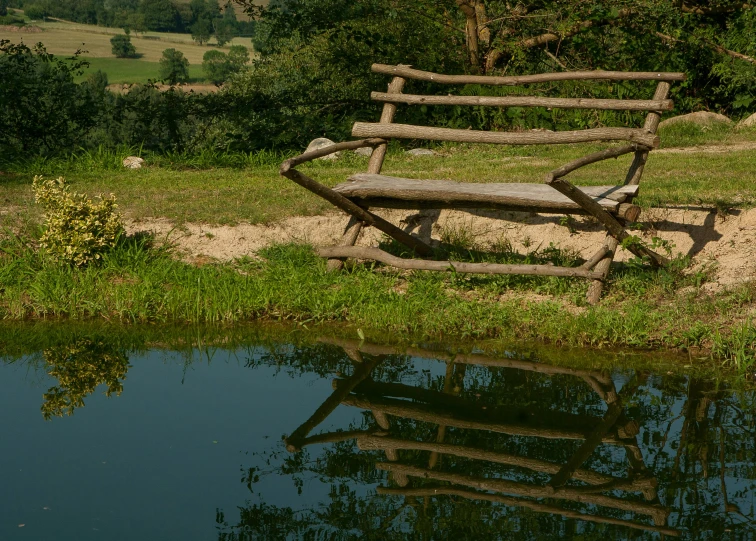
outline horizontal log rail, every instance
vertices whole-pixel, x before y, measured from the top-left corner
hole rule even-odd
[[[408,259],[394,256],[378,248],[350,246],[334,246],[332,247],[319,247],[315,250],[319,256],[326,258],[353,258],[374,260],[393,267],[409,270],[423,270],[443,272],[471,273],[484,274],[513,274],[585,278],[597,280],[604,280],[604,274],[576,267],[564,267],[545,265],[503,264],[485,263],[470,263],[447,261],[434,261],[415,259]]]
[[[571,131],[549,132],[494,132],[397,124],[388,124],[356,122],[351,130],[354,137],[377,138],[396,138],[478,143],[517,145],[564,144],[605,141],[631,141],[649,148],[659,147],[660,138],[644,129],[624,128],[599,128]]]
[[[449,95],[445,96],[402,94],[379,92],[371,92],[371,99],[379,102],[414,105],[452,105],[475,106],[518,107],[539,107],[569,109],[582,109],[640,111],[669,111],[673,110],[674,105],[672,100],[631,100],[609,99],[563,98],[516,96],[465,96]]]
[[[628,500],[606,495],[586,493],[571,487],[565,487],[555,490],[550,487],[529,484],[502,479],[482,478],[453,473],[449,473],[401,464],[380,462],[376,464],[376,469],[423,479],[428,479],[447,482],[472,488],[535,498],[551,498],[595,505],[648,515],[653,517],[655,521],[664,521],[670,512],[660,505]]]
[[[395,65],[373,64],[371,69],[375,73],[397,76],[405,78],[447,84],[478,84],[502,86],[512,86],[525,84],[577,80],[610,80],[619,81],[630,80],[643,81],[647,80],[662,81],[684,81],[686,77],[685,73],[671,72],[633,72],[611,71],[578,71],[516,76],[447,75],[414,69],[406,65]]]
[[[539,362],[507,358],[498,358],[480,354],[450,353],[443,351],[428,350],[416,347],[400,347],[367,343],[363,341],[331,337],[320,337],[317,341],[339,346],[344,349],[359,351],[371,355],[405,355],[427,359],[497,368],[508,368],[541,373],[548,375],[568,375],[585,378],[592,378],[604,385],[612,385],[611,378],[599,372],[595,372],[551,365]]]
[[[363,435],[357,437],[357,444],[360,450],[409,450],[434,452],[458,457],[519,467],[542,473],[555,474],[560,470],[561,465],[543,460],[473,447],[442,443],[405,440],[387,436]],[[573,474],[573,479],[593,485],[602,485],[626,480],[584,469],[577,469]],[[631,480],[631,490],[642,490],[648,487],[656,487],[657,481],[650,477],[645,477]]]
[[[376,490],[379,495],[394,495],[408,497],[424,497],[455,496],[473,500],[481,500],[516,507],[522,507],[536,512],[560,515],[565,517],[584,521],[621,526],[641,530],[659,533],[677,537],[681,535],[679,531],[674,529],[660,526],[649,525],[637,522],[588,514],[530,500],[460,488],[452,486],[415,488],[397,488],[379,486]]]
[[[402,418],[463,429],[481,430],[510,435],[535,437],[547,439],[561,439],[584,440],[590,433],[592,425],[574,423],[570,426],[565,426],[515,422],[506,419],[488,418],[476,415],[466,415],[465,412],[439,411],[426,405],[400,400],[380,398],[369,398],[361,396],[349,395],[343,400],[342,404],[366,410],[376,410],[386,414]],[[601,439],[603,443],[616,444],[622,445],[624,442],[614,433],[607,433]]]
[[[373,399],[389,399],[393,398],[410,399],[440,413],[452,412],[461,418],[520,424],[527,424],[535,427],[543,424],[543,420],[548,419],[549,426],[589,431],[597,423],[602,419],[549,409],[541,409],[536,405],[526,407],[499,406],[477,401],[468,397],[450,394],[430,389],[394,382],[384,382],[367,379],[354,388],[354,393]],[[334,379],[332,383],[334,390],[349,383],[349,379]]]
[[[319,149],[304,153],[295,157],[285,160],[280,167],[280,174],[284,176],[291,168],[303,163],[311,161],[344,150],[354,150],[367,147],[377,147],[388,142],[383,139],[377,138],[375,139],[367,139],[337,143]]]

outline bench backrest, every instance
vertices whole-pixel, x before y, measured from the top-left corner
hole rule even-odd
[[[385,103],[379,123],[356,122],[351,135],[358,137],[396,138],[519,145],[576,143],[598,141],[628,141],[637,146],[633,162],[626,178],[626,184],[638,184],[649,152],[660,144],[656,132],[662,112],[672,110],[673,102],[667,99],[671,82],[685,80],[684,73],[595,71],[585,71],[550,73],[520,76],[445,75],[414,69],[409,66],[374,64],[371,71],[394,76],[386,92],[372,92],[371,99]],[[507,107],[540,107],[631,111],[649,111],[642,128],[601,128],[555,132],[514,132],[480,131],[419,126],[393,123],[397,104],[418,105],[457,105]],[[463,96],[455,95],[439,96],[404,94],[402,90],[407,79],[411,79],[446,84],[477,84],[497,86],[513,86],[544,82],[603,80],[622,81],[658,81],[653,97],[648,100],[557,98],[530,96]],[[372,153],[368,173],[380,173],[387,145],[381,145]]]

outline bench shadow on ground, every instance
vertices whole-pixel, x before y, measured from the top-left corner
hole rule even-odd
[[[715,225],[721,214],[716,208],[695,206],[671,206],[644,212],[649,217],[644,220],[643,212],[638,223],[640,230],[653,234],[661,233],[685,233],[692,239],[692,244],[683,255],[693,257],[700,253],[710,243],[718,241],[724,236],[716,230]],[[458,209],[475,217],[512,222],[526,226],[558,225],[567,227],[576,234],[604,232],[605,228],[593,218],[584,216],[568,217],[565,225],[565,216],[557,214],[551,215],[532,212],[502,211],[475,209]],[[400,224],[404,231],[411,234],[432,245],[441,246],[444,245],[431,237],[439,223],[441,209],[427,209],[405,217]],[[684,211],[707,212],[701,224],[685,223],[670,219],[670,211]],[[742,211],[730,210],[728,215],[739,216]]]

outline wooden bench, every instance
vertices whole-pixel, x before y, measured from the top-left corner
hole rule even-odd
[[[379,123],[355,122],[351,135],[364,139],[340,143],[286,160],[281,166],[280,173],[351,215],[340,246],[318,248],[318,254],[329,259],[329,268],[339,268],[343,259],[351,257],[373,259],[399,268],[496,274],[520,274],[581,277],[592,281],[588,293],[588,303],[598,301],[618,245],[624,241],[628,250],[655,265],[664,265],[668,260],[629,236],[624,224],[636,220],[641,209],[631,203],[638,194],[639,185],[650,151],[660,146],[656,132],[662,112],[674,108],[668,97],[671,82],[685,80],[683,73],[591,71],[499,77],[494,76],[445,75],[422,71],[401,65],[395,66],[376,64],[371,68],[375,72],[393,76],[386,92],[372,92],[372,99],[385,103]],[[423,260],[396,257],[376,248],[354,247],[362,227],[373,226],[413,250],[417,255],[428,258],[434,253],[429,245],[370,211],[371,208],[428,209],[496,209],[546,213],[591,215],[607,229],[607,238],[599,250],[580,267],[562,267],[550,265],[513,265]],[[380,174],[389,140],[393,138],[514,145],[569,144],[602,141],[625,143],[583,156],[550,172],[541,184],[511,183],[477,183],[399,178]],[[541,131],[507,132],[464,130],[392,123],[398,105],[458,105],[504,107],[544,107],[648,112],[643,127],[600,128],[555,132]],[[516,85],[574,80],[659,81],[650,100],[595,99],[506,96],[415,95],[402,93],[407,78],[445,84]],[[295,169],[297,165],[335,152],[364,147],[373,147],[367,173],[353,175],[332,190]],[[577,187],[563,177],[584,166],[631,153],[635,155],[624,182],[608,186]]]

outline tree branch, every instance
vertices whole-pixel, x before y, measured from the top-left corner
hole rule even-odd
[[[727,55],[740,60],[756,65],[756,58],[751,57],[741,53],[727,49],[707,39],[700,36],[692,35],[692,37],[700,40],[713,49],[721,54]],[[681,39],[655,31],[655,35],[665,41],[673,43],[683,43]]]

